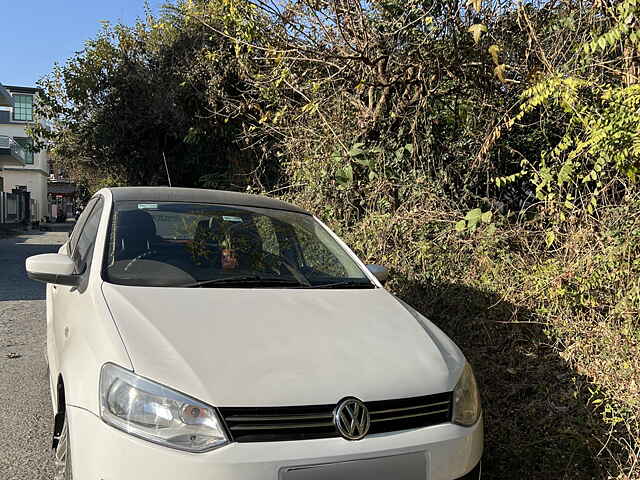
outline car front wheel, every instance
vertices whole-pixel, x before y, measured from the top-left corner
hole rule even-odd
[[[69,430],[67,416],[65,413],[65,417],[62,432],[61,432],[57,446],[54,452],[54,480],[72,480],[71,453],[70,447]]]

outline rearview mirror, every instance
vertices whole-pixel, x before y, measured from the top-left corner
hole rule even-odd
[[[386,282],[389,276],[389,272],[386,267],[379,265],[371,264],[367,265],[367,269],[382,283]]]
[[[25,264],[28,278],[33,280],[61,285],[77,286],[79,282],[79,275],[74,274],[75,264],[69,256],[63,254],[51,253],[32,256],[26,259]]]

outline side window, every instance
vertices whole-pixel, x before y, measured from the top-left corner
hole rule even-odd
[[[17,121],[24,121],[33,122],[33,95],[15,94],[13,95],[14,99],[13,119]]]
[[[33,143],[32,139],[25,137],[14,137],[17,143],[24,149],[25,161],[26,164],[34,164],[34,153],[32,149]]]
[[[90,267],[92,256],[104,203],[103,199],[100,198],[88,217],[78,239],[77,245],[72,257],[76,264],[77,272],[82,273]]]
[[[75,250],[78,239],[86,221],[94,206],[98,199],[91,199],[85,208],[82,212],[77,221],[72,232],[68,245],[68,252],[70,256]]]

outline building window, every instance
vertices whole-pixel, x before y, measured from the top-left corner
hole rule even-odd
[[[13,120],[20,121],[33,121],[33,95],[14,94]]]
[[[25,153],[25,164],[34,164],[34,153],[32,149],[33,142],[31,138],[25,137],[14,137],[17,143],[24,149]]]

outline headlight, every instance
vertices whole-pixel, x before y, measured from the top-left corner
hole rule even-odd
[[[102,367],[100,379],[100,417],[107,423],[128,433],[165,446],[192,452],[204,452],[223,445],[228,442],[221,423],[214,408],[154,382],[138,376],[127,370],[112,364],[106,364]]]
[[[464,368],[460,379],[455,388],[453,396],[453,422],[465,426],[471,426],[476,423],[480,416],[481,411],[480,398],[475,378],[471,366],[467,363]]]

